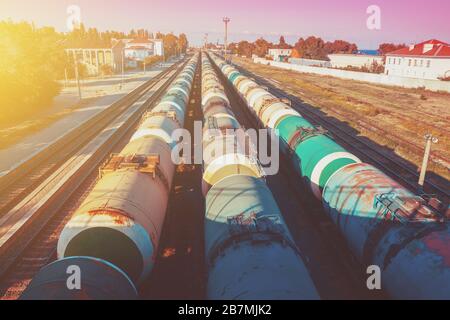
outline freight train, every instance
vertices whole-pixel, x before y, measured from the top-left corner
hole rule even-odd
[[[250,147],[243,145],[249,140],[237,138],[236,130],[242,129],[232,110],[224,89],[206,54],[202,55],[202,108],[204,117],[203,144],[203,189],[206,200],[205,229],[205,254],[207,273],[207,290],[206,294],[208,299],[320,299],[317,291],[305,265],[304,259],[294,243],[272,194],[265,182],[262,170]]]
[[[363,266],[378,266],[381,271],[382,287],[392,298],[405,299],[450,299],[450,228],[446,217],[430,209],[424,200],[406,189],[373,166],[363,162],[339,145],[323,130],[314,126],[304,118],[285,101],[277,97],[218,56],[211,53],[212,59],[228,81],[239,94],[261,126],[275,131],[280,141],[280,149],[290,161],[292,166],[311,190],[313,195],[322,202],[325,211],[331,218],[346,239],[350,249]]]
[[[175,129],[182,128],[199,57],[197,53],[189,61],[170,86],[158,104],[150,111],[145,114],[136,132],[119,154],[112,154],[100,170],[100,175],[94,187],[63,229],[57,244],[57,260],[40,270],[21,297],[21,299],[130,299],[137,298],[137,287],[152,271],[158,251],[158,246],[175,169],[175,165],[171,158],[171,152],[177,142],[172,140],[172,133]],[[81,284],[74,277],[79,272]]]

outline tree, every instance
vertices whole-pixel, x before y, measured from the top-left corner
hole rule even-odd
[[[178,46],[181,51],[181,52],[185,53],[188,47],[188,41],[186,35],[183,33],[181,33],[178,38]]]
[[[293,56],[301,58],[323,60],[328,60],[328,54],[335,53],[340,53],[349,54],[357,52],[358,48],[357,48],[356,44],[352,43],[342,40],[336,40],[332,42],[324,42],[324,40],[319,37],[311,36],[305,39],[300,38],[294,46]]]
[[[404,48],[407,46],[404,44],[400,44],[386,43],[382,43],[381,45],[380,43],[378,50],[379,54],[384,55],[387,53],[400,49]]]
[[[302,56],[297,49],[297,48],[294,47],[292,50],[291,57],[294,58],[302,58]]]
[[[294,46],[295,49],[302,58],[310,59],[327,60],[327,52],[325,46],[325,42],[320,38],[311,36],[306,39],[300,38]]]
[[[125,33],[122,32],[112,31],[99,32],[96,28],[89,28],[86,32],[84,25],[81,23],[80,28],[76,29],[69,33],[65,37],[66,41],[65,42],[67,48],[110,48],[112,44],[112,38],[121,39],[126,37]],[[131,30],[130,34],[135,34],[135,30]]]
[[[257,55],[259,57],[264,57],[267,55],[268,51],[269,48],[273,46],[273,44],[269,42],[262,38],[258,38],[254,43],[254,51],[253,53]]]
[[[63,73],[66,57],[63,46],[64,37],[52,28],[37,28],[25,22],[15,23],[9,21],[0,23],[0,50],[1,54],[0,65],[0,123],[12,123],[34,113],[40,109],[51,106],[51,100],[59,93],[60,87],[56,81]]]
[[[100,35],[97,29],[95,28],[89,28],[85,37],[83,45],[85,47],[97,48],[102,46],[103,43],[102,43]]]
[[[238,54],[242,56],[245,56],[250,58],[252,56],[254,48],[254,46],[253,44],[248,42],[249,41],[242,41],[238,43]]]
[[[356,53],[358,49],[356,45],[357,44],[346,42],[348,41],[340,40],[336,40],[333,42],[327,42],[325,45],[325,49],[328,55],[329,54],[334,53],[338,53],[349,54]]]
[[[280,49],[288,49],[293,48],[288,44],[286,42],[284,36],[280,36],[279,43],[276,47]]]
[[[167,58],[175,54],[177,50],[178,38],[172,33],[168,33],[170,34],[163,35],[164,51],[166,59]]]
[[[238,54],[238,45],[235,43],[231,43],[227,45],[227,49],[233,54]]]
[[[129,38],[136,38],[137,36],[137,34],[135,30],[133,28],[128,35]]]

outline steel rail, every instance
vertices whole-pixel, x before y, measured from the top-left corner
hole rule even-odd
[[[8,212],[16,205],[40,183],[52,173],[63,163],[85,145],[97,134],[107,126],[112,121],[125,111],[131,105],[152,88],[158,81],[177,67],[178,62],[148,81],[133,90],[128,94],[68,133],[30,158],[8,173],[0,178],[0,217]]]
[[[60,172],[56,172],[43,183],[39,187],[40,196],[47,198],[34,201],[34,207],[26,204],[19,209],[31,210],[23,223],[22,218],[17,221],[21,228],[14,228],[14,232],[6,242],[0,242],[0,297],[7,291],[8,285],[19,272],[25,275],[36,272],[51,259],[57,246],[51,239],[55,240],[70,215],[64,208],[70,207],[80,194],[80,190],[87,187],[86,185],[93,176],[97,178],[96,169],[119,143],[134,132],[135,127],[139,122],[143,114],[156,103],[183,68],[187,60],[177,69],[172,68],[151,87],[159,86],[145,102],[117,119],[116,123],[112,123],[95,138],[102,140],[104,144],[95,146],[95,139],[71,159],[66,162]],[[47,188],[46,183],[50,184],[51,195],[46,194]],[[67,175],[58,181],[57,175]],[[91,148],[90,154],[84,149]],[[0,224],[0,231],[4,228]],[[89,159],[82,159],[89,156]],[[25,251],[29,256],[24,255]],[[80,164],[80,160],[85,161]]]
[[[296,173],[293,169],[287,156],[280,152],[280,170],[279,174],[282,178],[283,183],[280,187],[295,195],[300,206],[294,215],[284,212],[282,213],[291,231],[294,225],[303,229],[306,225],[315,231],[308,230],[308,236],[313,237],[307,242],[314,243],[313,247],[309,244],[305,245],[308,249],[311,260],[315,260],[317,269],[307,267],[323,299],[356,299],[360,298],[369,299],[384,297],[385,292],[368,292],[362,284],[365,284],[363,268],[350,251],[344,239],[335,226],[324,213],[321,204],[313,197],[309,195],[307,186],[299,181]],[[219,73],[236,116],[241,115],[240,121],[247,128],[262,129],[261,124],[248,108],[247,103],[213,61],[214,69]]]
[[[304,116],[307,120],[311,120],[314,123],[322,126],[330,132],[332,136],[345,143],[351,149],[360,155],[392,177],[399,180],[402,184],[413,192],[417,192],[418,188],[417,182],[418,178],[418,173],[389,156],[381,152],[375,147],[361,138],[353,135],[332,122],[317,111],[310,110],[302,106],[302,102],[297,97],[293,96],[274,86],[264,78],[254,74],[237,65],[234,65],[240,72],[260,82],[264,82],[265,85],[271,89],[269,90],[280,98],[285,98],[291,101],[293,108]],[[424,188],[427,193],[438,195],[445,205],[448,204],[450,196],[448,189],[440,186],[427,179],[425,182]],[[362,145],[370,151],[376,157],[370,157],[359,148],[355,146],[354,142]]]

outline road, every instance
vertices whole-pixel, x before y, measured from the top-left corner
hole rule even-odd
[[[98,113],[107,108],[113,103],[121,98],[135,88],[152,78],[171,65],[173,63],[168,63],[161,66],[157,66],[146,72],[145,76],[133,77],[127,76],[127,81],[124,82],[122,89],[119,88],[120,82],[120,77],[113,77],[103,80],[89,80],[84,82],[84,89],[86,93],[87,101],[82,107],[75,109],[63,117],[55,121],[48,126],[41,129],[36,132],[25,137],[12,146],[0,150],[0,176],[4,175],[46,147],[71,130],[75,128]],[[97,90],[102,90],[106,93],[95,99],[91,99]]]

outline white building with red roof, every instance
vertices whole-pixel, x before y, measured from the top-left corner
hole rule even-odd
[[[435,80],[445,78],[450,78],[450,44],[434,39],[432,39],[421,43],[387,53],[386,55],[385,70],[385,75],[391,75],[415,78],[427,79],[431,79]]]
[[[160,56],[164,56],[164,50],[163,43],[162,39],[157,39],[135,38],[137,39],[127,40],[125,45],[124,52],[126,58],[129,66],[137,67],[137,62],[143,62],[147,57],[155,55]]]

